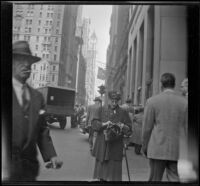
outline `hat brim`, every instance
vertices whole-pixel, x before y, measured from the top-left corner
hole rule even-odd
[[[41,58],[36,56],[34,56],[24,53],[14,53],[13,51],[13,57],[16,56],[22,56],[26,58],[27,58],[27,60],[31,63],[35,63],[41,60]]]

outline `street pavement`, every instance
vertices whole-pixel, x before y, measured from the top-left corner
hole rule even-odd
[[[39,152],[38,157],[41,163],[40,173],[37,180],[40,181],[92,181],[93,174],[95,161],[94,157],[91,156],[89,151],[88,136],[80,133],[79,128],[71,128],[68,126],[63,130],[59,128],[59,123],[55,123],[50,126],[50,133],[57,153],[59,157],[63,162],[63,165],[61,169],[53,170],[55,169],[48,169],[46,168],[41,156]],[[134,147],[129,147],[127,151],[127,155],[129,168],[130,176],[131,181],[148,181],[149,169],[148,160],[144,157],[140,155],[136,155],[134,151]],[[122,176],[122,181],[128,181],[128,177],[126,163],[124,157],[123,161]]]

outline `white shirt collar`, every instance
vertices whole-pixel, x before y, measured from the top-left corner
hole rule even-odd
[[[14,88],[15,87],[22,88],[23,84],[15,78],[13,76],[12,80]]]

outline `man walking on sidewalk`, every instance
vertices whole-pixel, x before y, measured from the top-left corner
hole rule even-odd
[[[86,125],[88,128],[89,126],[89,139],[90,151],[92,151],[93,146],[96,133],[96,132],[93,131],[91,125],[91,121],[94,119],[100,119],[101,109],[102,100],[98,97],[97,96],[94,100],[95,103],[92,105],[88,106],[87,112]]]
[[[161,83],[162,93],[159,94],[148,99],[146,105],[144,115],[144,119],[142,133],[142,149],[145,155],[149,158],[150,168],[150,174],[149,181],[161,181],[163,176],[164,171],[166,168],[166,174],[168,181],[179,181],[177,167],[177,161],[179,157],[179,140],[181,128],[186,126],[187,118],[187,103],[186,99],[179,95],[175,93],[174,89],[175,85],[175,78],[173,74],[169,73],[164,73],[161,78]]]

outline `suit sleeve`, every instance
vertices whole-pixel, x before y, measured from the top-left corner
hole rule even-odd
[[[149,141],[152,131],[154,124],[155,112],[153,108],[152,103],[151,105],[148,99],[146,105],[144,112],[143,124],[142,129],[142,146],[144,151],[147,151],[147,149]]]
[[[38,123],[39,129],[38,139],[37,140],[38,146],[44,161],[45,162],[49,161],[50,159],[51,158],[57,155],[50,135],[50,131],[45,119],[45,114],[40,114],[42,115],[39,115]],[[41,96],[41,109],[44,110],[45,106],[44,100],[42,96],[43,95],[39,95]]]

